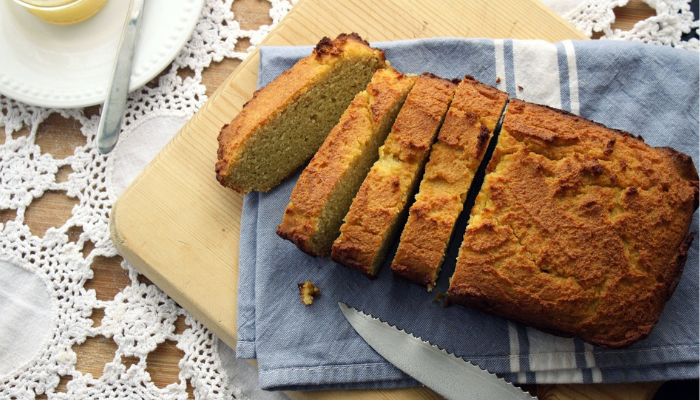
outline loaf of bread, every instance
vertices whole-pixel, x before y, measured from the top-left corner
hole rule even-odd
[[[223,127],[219,135],[218,161],[216,165],[217,178],[221,184],[243,193],[254,191],[268,191],[299,168],[314,155],[356,94],[364,89],[376,70],[385,66],[385,59],[383,51],[372,48],[356,34],[342,34],[333,40],[323,37],[311,54],[256,93],[231,123]]]
[[[477,81],[472,76],[466,76],[459,84],[438,136],[438,140],[432,147],[429,160],[414,203],[410,208],[408,220],[402,234],[397,252],[392,262],[391,269],[394,274],[408,279],[416,283],[427,286],[429,290],[433,288],[457,219],[461,212],[468,192],[507,100],[507,94]]]
[[[310,255],[326,257],[330,255],[333,242],[339,235],[339,229],[354,197],[373,163],[377,160],[379,147],[385,140],[397,115],[417,77],[404,75],[389,66],[376,72],[365,90],[356,96],[298,179],[277,232],[279,236],[293,242],[303,251]]]
[[[694,210],[698,208],[698,176],[691,158],[672,149],[650,147],[640,138],[559,110],[511,99],[497,145],[487,170],[487,176],[473,208],[448,293],[450,301],[496,314],[561,336],[577,336],[594,345],[616,348],[627,346],[649,335],[679,281],[693,234],[687,234]]]
[[[331,259],[352,269],[360,271],[370,278],[374,278],[382,264],[398,230],[405,217],[404,209],[409,199],[413,197],[433,142],[454,94],[456,84],[445,79],[427,73],[420,76],[407,98],[384,144],[379,150],[379,158],[372,167],[360,188],[340,229],[341,234],[332,246]]]

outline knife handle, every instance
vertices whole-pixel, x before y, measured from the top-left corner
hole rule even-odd
[[[120,131],[128,94],[135,48],[143,10],[144,0],[132,0],[127,15],[118,48],[117,55],[108,88],[97,133],[97,145],[101,154],[108,154],[116,144]]]

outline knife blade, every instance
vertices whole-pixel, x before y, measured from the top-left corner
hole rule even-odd
[[[365,341],[385,359],[412,377],[446,398],[450,400],[513,399],[531,400],[536,398],[489,372],[469,362],[397,328],[374,317],[339,302],[340,309],[352,326]]]
[[[114,66],[100,120],[97,133],[97,140],[98,148],[101,154],[108,154],[115,147],[121,128],[121,123],[125,110],[131,75],[134,52],[142,18],[144,0],[131,0],[118,48]]]

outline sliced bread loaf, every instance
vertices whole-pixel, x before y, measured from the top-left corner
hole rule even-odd
[[[293,191],[282,221],[277,230],[278,235],[293,242],[303,251],[314,256],[330,256],[332,243],[339,236],[339,228],[359,187],[378,156],[377,150],[386,138],[397,115],[417,77],[404,75],[390,67],[376,71],[366,90],[356,95],[352,102],[301,175]]]
[[[333,243],[331,259],[352,269],[360,271],[369,277],[375,277],[384,260],[398,230],[405,217],[406,204],[414,194],[433,142],[454,94],[456,84],[428,73],[420,76],[407,98],[384,144],[379,150],[379,159],[375,163],[360,188],[340,229],[342,235]]]
[[[586,342],[605,347],[625,347],[649,335],[679,281],[694,233],[687,234],[698,204],[698,175],[691,158],[672,149],[650,147],[639,138],[563,111],[511,99],[503,124],[498,143],[488,167],[484,183],[474,205],[448,292],[450,301],[496,314],[554,334],[580,337]]]
[[[391,267],[393,273],[425,286],[430,290],[434,287],[441,265],[457,219],[463,208],[467,193],[507,101],[508,95],[492,87],[482,84],[470,76],[466,76],[459,85],[438,136],[438,140],[432,147],[429,160],[414,204],[410,207],[408,220],[402,233],[399,246]]]
[[[231,123],[223,127],[219,135],[218,161],[216,165],[217,178],[221,184],[243,193],[254,191],[268,191],[294,172],[313,156],[356,94],[364,89],[377,69],[385,66],[384,52],[373,48],[356,34],[342,34],[334,40],[323,38],[311,54],[256,93]]]

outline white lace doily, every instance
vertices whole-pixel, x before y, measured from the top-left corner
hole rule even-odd
[[[602,32],[603,36],[599,39],[626,40],[640,41],[651,44],[670,46],[698,51],[699,43],[697,37],[687,41],[681,41],[682,34],[690,32],[700,27],[698,20],[694,20],[694,16],[690,9],[690,1],[678,0],[642,0],[656,11],[656,15],[635,24],[631,30],[625,32],[618,29],[612,29],[611,25],[615,20],[614,8],[622,7],[628,4],[630,0],[581,0],[571,9],[561,15],[587,36],[591,37],[594,32]]]
[[[274,25],[289,11],[295,0],[270,0],[272,24],[253,31],[242,30],[231,11],[233,0],[207,0],[192,37],[155,88],[144,87],[130,95],[123,133],[115,150],[108,156],[99,154],[94,140],[99,116],[87,117],[81,109],[62,110],[37,108],[0,96],[0,126],[4,126],[6,139],[0,150],[0,210],[14,210],[17,217],[0,225],[0,399],[32,399],[39,393],[51,399],[101,398],[187,399],[186,382],[190,382],[197,399],[262,398],[281,398],[285,395],[258,391],[256,373],[247,363],[235,359],[234,352],[155,286],[140,283],[137,271],[125,261],[122,266],[128,273],[131,283],[111,300],[98,300],[95,291],[85,289],[85,282],[94,276],[90,266],[97,256],[111,257],[117,254],[109,235],[109,209],[122,190],[206,100],[201,71],[212,63],[227,58],[243,59],[248,53],[233,50],[239,39],[249,38],[252,46],[257,46]],[[633,40],[697,50],[699,41],[680,42],[680,35],[698,27],[686,1],[645,1],[657,11],[657,15],[639,23],[629,33],[610,29],[614,16],[612,9],[626,4],[628,0],[542,0],[589,36],[595,31],[603,31],[605,39]],[[87,144],[75,148],[72,156],[61,159],[43,153],[36,141],[38,127],[52,112],[78,121]],[[25,212],[32,202],[48,191],[62,191],[78,201],[65,225],[49,229],[43,237],[34,236],[25,222]],[[110,338],[118,345],[114,359],[106,365],[103,375],[97,379],[76,369],[76,354],[71,348],[98,334]],[[153,384],[146,369],[149,353],[166,340],[174,341],[185,354],[179,364],[179,382],[160,388]],[[175,333],[175,320],[184,315],[188,327],[183,333]],[[96,328],[91,318],[93,309],[104,309],[104,317]],[[55,175],[66,165],[72,170],[67,180],[58,182]],[[56,391],[61,376],[70,377],[65,393]],[[76,243],[68,239],[71,227],[83,230]],[[193,69],[194,75],[183,80],[176,73],[183,68]],[[89,241],[95,248],[85,256],[82,251]],[[16,135],[24,126],[29,128],[29,136]],[[126,368],[123,358],[140,360]]]

